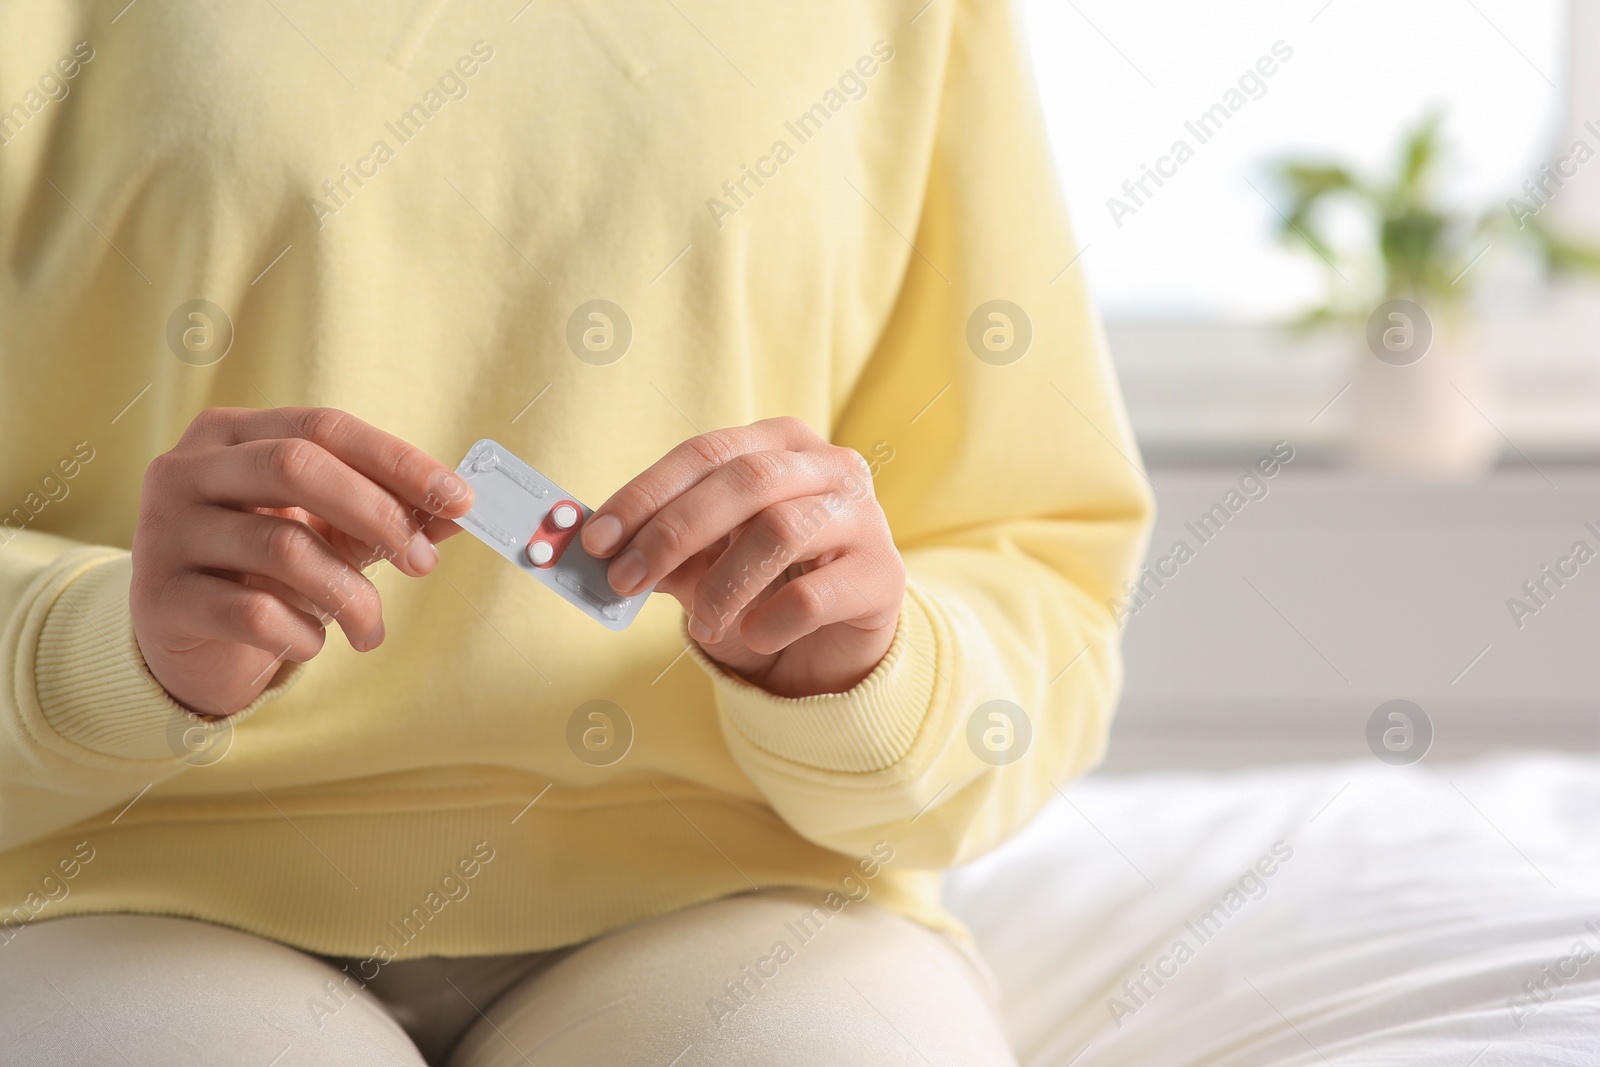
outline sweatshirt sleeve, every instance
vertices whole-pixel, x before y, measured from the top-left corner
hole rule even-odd
[[[726,739],[737,762],[783,818],[804,837],[844,853],[865,854],[876,839],[889,840],[907,866],[940,868],[965,862],[1004,841],[1054,796],[1055,788],[1099,761],[1121,680],[1117,622],[1110,604],[1141,559],[1153,505],[1092,308],[1052,168],[1011,3],[970,0],[954,12],[941,97],[915,235],[895,305],[867,368],[837,414],[831,438],[862,453],[875,470],[875,487],[909,571],[908,588],[891,648],[874,672],[850,692],[797,699],[777,698],[721,669],[690,642],[691,653],[711,676]]]
[[[172,700],[148,670],[135,639],[129,612],[130,554],[123,549],[88,546],[41,531],[17,529],[0,525],[0,852],[98,813],[123,807],[149,787],[174,776],[207,756],[212,733],[224,732],[292,684],[303,665],[287,665],[257,700],[225,721],[206,723]]]

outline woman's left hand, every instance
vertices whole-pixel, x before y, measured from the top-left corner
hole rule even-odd
[[[689,632],[709,657],[767,691],[786,698],[847,691],[871,673],[892,643],[905,585],[905,569],[874,493],[868,464],[858,451],[830,444],[797,418],[781,417],[689,438],[614,494],[586,521],[581,542],[593,556],[613,557],[607,574],[613,589],[624,596],[653,585],[677,598],[689,614]]]

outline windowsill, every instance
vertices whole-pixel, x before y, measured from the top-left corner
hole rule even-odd
[[[1357,358],[1372,358],[1351,332],[1302,333],[1284,326],[1248,323],[1111,319],[1106,328],[1137,440],[1152,467],[1243,463],[1276,440],[1289,440],[1311,464],[1337,464],[1349,432],[1349,405],[1340,394],[1352,380]],[[1477,333],[1492,394],[1473,396],[1473,403],[1491,415],[1493,425],[1508,441],[1502,463],[1600,463],[1600,334],[1592,325],[1600,319],[1600,293],[1567,291],[1483,319]]]

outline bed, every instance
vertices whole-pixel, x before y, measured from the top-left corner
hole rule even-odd
[[[1025,1067],[1439,1064],[1451,1067],[1600,1063],[1600,759],[1525,753],[1468,763],[1389,766],[1373,760],[1225,772],[1094,775],[1070,786],[1017,839],[947,878],[946,901],[969,925],[1000,981],[1011,1038]]]

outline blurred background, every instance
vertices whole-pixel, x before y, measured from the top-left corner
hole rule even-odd
[[[1106,769],[1236,765],[1363,756],[1374,709],[1400,698],[1418,707],[1429,761],[1460,759],[1499,749],[1600,749],[1600,329],[1600,34],[1600,3],[1571,0],[1229,0],[1201,5],[1175,0],[1027,0],[1024,6],[1046,121],[1081,248],[1077,261],[1099,303],[1160,511],[1150,559],[1170,561],[1128,599],[1126,688]],[[1293,456],[1264,479],[1255,465],[1274,452]]]

